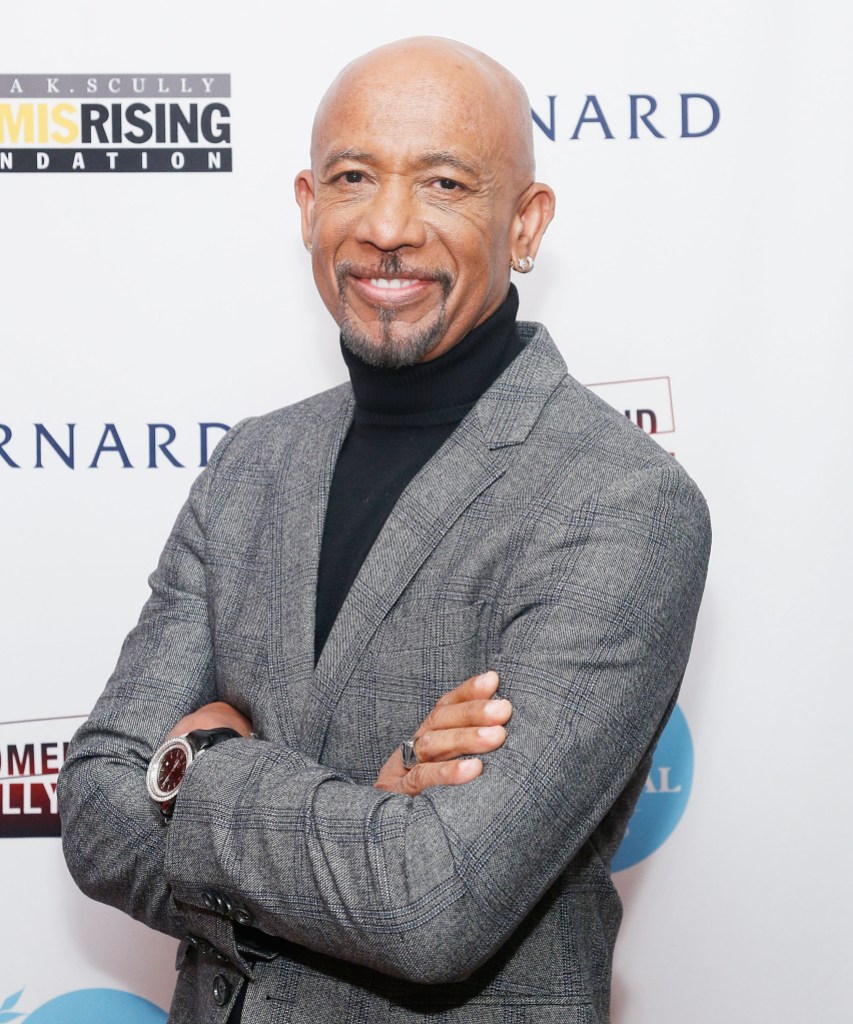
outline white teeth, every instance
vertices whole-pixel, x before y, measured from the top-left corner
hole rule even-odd
[[[369,279],[372,286],[383,288],[391,288],[396,289],[410,287],[418,283],[417,279],[402,279],[396,278],[388,279],[381,278],[377,279]]]

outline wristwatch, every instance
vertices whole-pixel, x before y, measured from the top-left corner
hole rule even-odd
[[[147,769],[146,784],[151,799],[158,803],[164,818],[168,821],[173,813],[177,794],[189,767],[202,752],[223,741],[241,736],[239,732],[225,727],[208,730],[195,730],[183,735],[166,740],[154,754]]]

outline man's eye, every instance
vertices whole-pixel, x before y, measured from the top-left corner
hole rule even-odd
[[[343,175],[344,179],[347,183],[354,184],[360,183],[363,179],[362,173],[357,171],[348,171]]]
[[[447,190],[451,190],[459,188],[458,182],[448,178],[439,179],[438,183],[441,188]]]

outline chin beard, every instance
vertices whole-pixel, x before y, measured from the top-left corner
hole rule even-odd
[[[368,365],[385,368],[400,368],[418,363],[441,341],[446,329],[446,301],[451,285],[451,275],[445,271],[435,272],[433,276],[440,283],[442,290],[441,300],[432,323],[416,330],[406,323],[401,324],[401,330],[395,330],[397,323],[396,309],[379,307],[377,320],[381,328],[381,337],[377,339],[370,337],[349,317],[346,293],[347,279],[353,266],[348,262],[338,266],[337,277],[341,307],[340,332],[342,341],[346,348]],[[395,254],[388,254],[382,261],[379,276],[391,277],[404,272],[399,257]]]
[[[389,368],[399,368],[416,364],[434,348],[444,335],[446,324],[443,302],[437,316],[431,325],[410,332],[402,338],[394,329],[395,317],[394,311],[382,308],[378,313],[382,331],[381,338],[377,340],[364,334],[345,316],[340,325],[341,339],[349,351],[371,366]]]

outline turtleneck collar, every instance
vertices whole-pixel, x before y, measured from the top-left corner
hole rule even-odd
[[[356,402],[356,417],[404,417],[408,420],[425,415],[432,421],[435,414],[472,406],[521,350],[522,345],[515,325],[519,302],[516,287],[511,284],[506,299],[490,317],[471,331],[453,347],[434,360],[400,368],[374,367],[364,362],[341,343],[342,354],[349,371]]]

